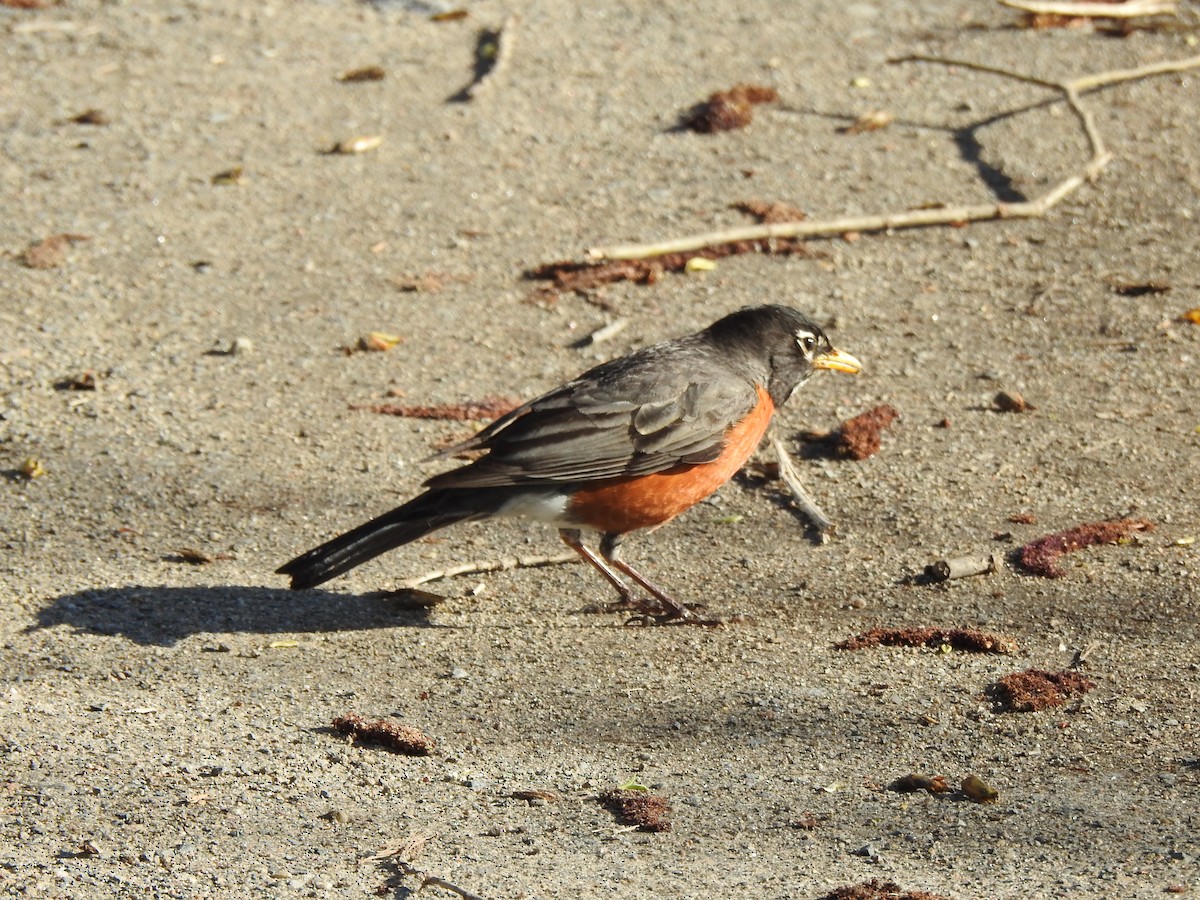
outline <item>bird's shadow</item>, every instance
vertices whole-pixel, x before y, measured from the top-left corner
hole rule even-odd
[[[242,633],[253,634],[334,632],[377,628],[432,627],[427,609],[409,605],[403,593],[342,594],[323,591],[292,592],[288,590],[245,586],[214,586],[180,587],[132,585],[82,590],[57,597],[38,613],[37,622],[27,630],[32,631],[66,625],[80,632],[122,636],[142,645],[170,646],[187,637],[203,633]]]

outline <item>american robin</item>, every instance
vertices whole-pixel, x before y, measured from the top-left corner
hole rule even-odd
[[[633,531],[661,526],[717,490],[737,472],[759,444],[775,412],[816,369],[858,373],[862,366],[853,356],[833,348],[821,328],[799,312],[781,305],[743,308],[697,333],[655,345],[603,364],[499,418],[470,439],[431,458],[473,450],[486,451],[476,461],[426,480],[424,492],[393,510],[299,556],[278,569],[297,590],[319,585],[378,555],[456,523],[503,516],[533,519],[557,526],[562,540],[597,570],[619,593],[623,607],[637,609],[653,621],[702,622],[691,610],[646,579],[618,555],[622,537]],[[582,543],[581,527],[600,532],[599,554]],[[651,596],[640,598],[626,578]]]

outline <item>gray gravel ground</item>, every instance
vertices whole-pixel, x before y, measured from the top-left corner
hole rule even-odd
[[[68,1],[46,10],[0,10],[0,539],[0,894],[37,897],[407,896],[420,882],[377,854],[414,836],[426,842],[411,864],[484,897],[812,897],[874,877],[960,899],[1149,897],[1200,889],[1199,602],[1200,328],[1178,318],[1200,304],[1200,74],[1178,74],[1114,87],[1087,98],[1116,161],[1044,219],[813,242],[814,255],[725,259],[713,271],[601,292],[534,303],[522,270],[599,244],[679,235],[745,221],[729,204],[752,198],[788,201],[817,218],[1040,193],[1078,167],[1088,151],[1073,118],[1040,89],[976,72],[886,61],[913,52],[968,58],[1056,78],[1195,55],[1194,28],[1158,28],[1115,39],[1088,29],[1016,30],[1012,12],[983,3],[522,3],[511,65],[475,103],[447,102],[468,81],[477,33],[514,9],[486,0],[457,22],[342,0],[269,3]],[[662,531],[630,540],[629,555],[681,595],[751,621],[716,630],[623,628],[621,616],[583,613],[607,588],[580,565],[476,575],[430,585],[447,599],[424,611],[379,593],[424,570],[513,553],[558,553],[552,530],[506,522],[464,527],[404,548],[314,592],[291,594],[272,572],[283,560],[410,495],[437,467],[419,462],[435,444],[470,428],[353,411],[398,389],[413,404],[531,396],[603,359],[765,301],[812,311],[869,370],[813,380],[777,420],[786,439],[888,402],[903,416],[869,461],[800,460],[806,484],[840,526],[833,542],[815,546],[775,483],[745,475]],[[1071,555],[1060,580],[1002,571],[933,587],[905,582],[937,557],[1000,550],[1075,524],[1129,515],[1151,519],[1156,531]],[[842,653],[832,644],[876,624],[986,627],[1021,643],[1015,658],[890,648]],[[1097,690],[1057,711],[1002,714],[984,692],[1000,676],[1029,667],[1060,669],[1095,642],[1084,668]],[[672,131],[680,113],[715,90],[746,81],[774,84],[783,99],[742,131],[710,137]],[[414,724],[439,742],[432,756],[411,759],[334,736],[329,722],[346,710]],[[596,797],[632,779],[670,797],[674,829],[651,835],[623,827]],[[906,772],[982,777],[1000,791],[995,804],[883,790]],[[58,232],[85,236],[55,269],[21,265],[28,244]],[[339,348],[374,330],[404,337],[392,352],[344,355]],[[837,129],[873,107],[896,116],[890,129],[850,136]],[[619,314],[632,323],[612,341],[580,351],[574,341]],[[324,154],[337,140],[379,133],[385,143],[359,157]],[[1021,391],[1038,409],[1005,415],[989,408],[997,390]],[[336,74],[373,63],[388,73],[381,83],[341,84]],[[97,374],[95,392],[55,389],[87,369]],[[1149,281],[1171,290],[1125,297],[1114,286]],[[397,283],[433,273],[440,290],[402,291]],[[526,789],[555,790],[556,803],[512,799]],[[178,560],[189,546],[217,558],[199,567]],[[212,176],[237,165],[240,184],[213,185]],[[94,107],[107,126],[67,121]],[[46,474],[20,476],[30,457]]]

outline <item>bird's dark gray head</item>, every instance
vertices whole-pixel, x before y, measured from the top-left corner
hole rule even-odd
[[[768,378],[767,389],[776,407],[783,405],[799,385],[819,368],[855,374],[861,370],[861,363],[851,355],[834,348],[822,329],[808,317],[793,308],[775,305],[746,307],[715,322],[706,331],[709,340],[727,348],[755,368],[764,370]]]

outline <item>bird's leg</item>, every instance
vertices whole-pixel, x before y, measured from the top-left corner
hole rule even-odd
[[[644,611],[645,600],[640,602],[631,587],[609,565],[582,542],[581,531],[577,529],[560,529],[560,536],[564,543],[595,569],[617,590],[621,599],[607,608],[609,610],[631,610]]]
[[[622,533],[610,532],[603,534],[599,550],[605,561],[630,578],[651,595],[659,604],[652,612],[643,601],[640,607],[635,607],[644,618],[656,624],[674,624],[717,625],[724,624],[718,619],[707,619],[697,615],[690,607],[673,598],[663,590],[648,580],[619,556],[619,546],[623,537]],[[623,600],[627,599],[623,593]]]

